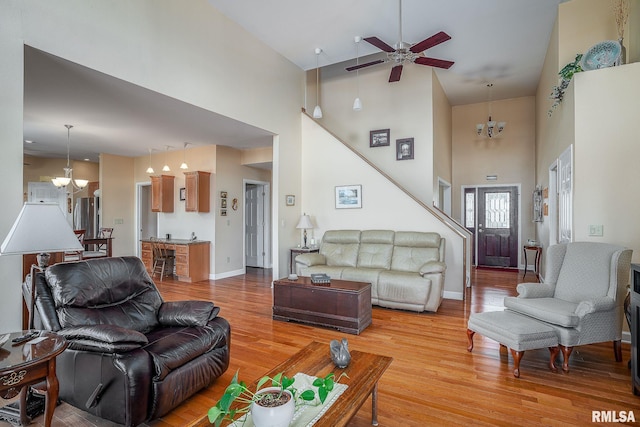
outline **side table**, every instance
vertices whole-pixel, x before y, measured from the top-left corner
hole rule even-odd
[[[44,331],[37,337],[23,343],[13,346],[11,340],[27,332],[27,331],[9,333],[8,339],[0,348],[0,397],[4,399],[10,399],[20,394],[19,422],[23,427],[31,422],[27,413],[27,397],[30,386],[46,380],[45,409],[44,426],[50,427],[58,397],[59,385],[56,375],[56,358],[67,346],[67,341],[62,337],[54,333]],[[9,414],[16,413],[10,409],[0,408],[0,419],[10,418],[10,421],[18,421]],[[0,334],[1,338],[7,334]]]
[[[523,280],[528,270],[527,252],[528,250],[535,251],[534,266],[534,270],[533,272],[539,280],[539,274],[540,270],[539,269],[542,250],[542,246],[532,245],[523,245],[524,260],[524,264],[525,272],[524,270]]]
[[[290,273],[294,273],[295,271],[295,263],[294,265],[295,258],[298,254],[309,253],[317,253],[319,252],[319,248],[301,248],[297,247],[299,248],[291,248],[290,251]]]

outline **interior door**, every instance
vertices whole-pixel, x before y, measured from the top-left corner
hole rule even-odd
[[[246,266],[251,267],[264,267],[263,256],[263,243],[261,227],[263,223],[263,204],[261,199],[262,193],[261,186],[254,184],[247,184],[245,194],[245,220],[246,224],[245,229],[245,248]]]
[[[478,187],[477,231],[478,251],[478,264],[486,266],[517,267],[518,257],[518,200],[517,187]]]

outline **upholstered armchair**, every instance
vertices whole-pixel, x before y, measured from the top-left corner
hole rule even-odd
[[[576,242],[550,246],[546,253],[544,283],[522,283],[517,286],[518,297],[505,297],[504,304],[507,309],[529,316],[547,323],[555,329],[564,358],[563,369],[568,372],[568,361],[574,346],[603,342],[613,341],[614,353],[617,361],[622,361],[621,342],[623,315],[623,302],[626,295],[630,272],[631,250],[615,245],[591,242]]]

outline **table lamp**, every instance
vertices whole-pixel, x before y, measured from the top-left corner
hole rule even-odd
[[[303,229],[304,231],[303,233],[304,245],[301,249],[310,249],[307,245],[307,229],[313,229],[314,227],[313,223],[312,223],[309,215],[303,214],[300,219],[296,227],[298,229]]]
[[[32,278],[29,323],[29,329],[33,328],[35,297],[35,289],[34,268],[39,267],[42,271],[48,266],[49,252],[58,252],[76,250],[82,250],[83,248],[58,205],[53,203],[25,203],[8,234],[0,247],[0,256],[19,254],[38,254],[38,266],[32,264],[30,273]]]

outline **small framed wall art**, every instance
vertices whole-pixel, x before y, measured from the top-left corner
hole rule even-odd
[[[390,129],[381,129],[379,130],[374,130],[370,131],[370,147],[390,146]]]
[[[414,159],[414,138],[407,138],[401,139],[396,140],[396,160],[405,160]]]
[[[335,205],[336,209],[362,208],[362,185],[350,185],[346,186],[335,186]]]

